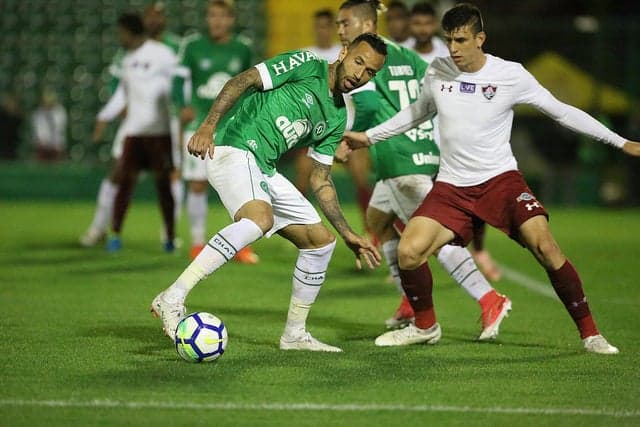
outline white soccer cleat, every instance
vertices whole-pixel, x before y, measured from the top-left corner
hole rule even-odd
[[[170,303],[164,300],[164,292],[162,292],[151,302],[151,311],[155,317],[158,317],[162,320],[164,333],[171,339],[174,340],[177,327],[179,323],[186,315],[186,309],[183,303]]]
[[[619,349],[609,344],[605,338],[601,335],[595,335],[583,339],[584,347],[586,351],[601,354],[619,354]]]
[[[80,245],[84,247],[94,247],[103,240],[106,236],[105,231],[100,231],[91,227],[79,238]]]
[[[414,317],[406,318],[402,318],[404,317],[397,318],[396,315],[385,320],[385,326],[389,329],[399,329],[404,327],[410,324],[414,323],[415,320]]]
[[[334,352],[342,352],[341,348],[333,346],[323,343],[311,336],[310,332],[306,332],[299,337],[292,337],[285,335],[281,336],[280,341],[280,350],[306,350],[311,351]]]
[[[421,329],[410,323],[405,328],[387,332],[377,337],[375,341],[375,346],[401,346],[421,343],[434,344],[440,340],[441,336],[441,329],[439,324],[435,323],[431,328],[425,329]]]
[[[510,299],[504,295],[500,295],[500,299],[494,305],[483,312],[481,317],[483,328],[477,340],[482,341],[491,340],[498,337],[500,325],[504,318],[508,316],[512,308],[512,304]]]

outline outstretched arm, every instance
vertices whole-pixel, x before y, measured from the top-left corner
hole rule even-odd
[[[213,141],[213,135],[219,122],[226,112],[235,104],[242,94],[250,88],[262,89],[263,85],[262,80],[259,73],[255,67],[251,68],[239,74],[231,79],[226,83],[213,104],[206,118],[189,142],[188,147],[189,153],[204,159],[207,152],[212,159],[215,145]]]
[[[313,167],[310,178],[310,185],[319,204],[321,209],[326,217],[356,256],[356,264],[359,270],[361,267],[360,256],[363,256],[365,261],[371,269],[380,264],[381,257],[374,245],[370,242],[357,234],[351,229],[344,216],[340,206],[335,188],[330,175],[331,166],[323,164],[313,159]]]

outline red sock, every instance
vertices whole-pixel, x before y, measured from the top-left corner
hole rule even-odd
[[[435,312],[433,307],[432,292],[432,275],[427,262],[426,262],[414,270],[399,270],[402,286],[415,313],[415,326],[421,329],[427,329],[433,326],[436,322]]]
[[[361,211],[364,215],[366,211],[372,194],[372,190],[368,187],[357,187],[357,201]]]
[[[583,291],[582,284],[577,272],[568,259],[559,270],[553,271],[547,271],[548,276],[556,293],[565,306],[580,332],[581,338],[585,338],[599,333],[593,319],[585,296]]]

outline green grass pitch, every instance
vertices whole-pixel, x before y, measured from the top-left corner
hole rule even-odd
[[[278,236],[254,245],[263,260],[258,266],[227,265],[198,286],[187,300],[189,311],[210,311],[224,320],[230,333],[227,352],[217,363],[196,365],[182,362],[148,310],[151,299],[175,279],[187,264],[186,247],[173,256],[162,253],[159,240],[160,217],[154,204],[134,202],[125,226],[122,252],[111,256],[101,248],[81,249],[76,242],[93,214],[91,203],[0,203],[0,426],[143,425],[225,426],[398,425],[563,425],[640,425],[640,237],[640,211],[551,209],[551,227],[561,246],[581,274],[590,303],[601,331],[622,353],[614,357],[585,354],[574,325],[558,301],[526,287],[514,279],[505,278],[495,286],[512,298],[514,308],[495,343],[477,343],[479,307],[434,262],[434,300],[444,336],[438,345],[378,349],[372,344],[399,300],[394,286],[385,283],[386,268],[356,273],[350,252],[339,243],[323,289],[307,323],[310,331],[319,339],[344,348],[342,355],[279,351],[277,345],[286,316],[296,249]],[[530,255],[498,232],[489,232],[487,245],[499,262],[533,281],[547,283],[546,276]],[[210,234],[228,221],[223,209],[214,204],[208,217]],[[348,206],[348,216],[357,222],[357,210]],[[181,236],[188,236],[185,217],[180,225]]]

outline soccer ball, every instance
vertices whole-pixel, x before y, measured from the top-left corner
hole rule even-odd
[[[186,317],[178,324],[175,337],[176,350],[183,359],[189,362],[199,363],[200,362],[211,362],[223,355],[226,347],[228,338],[227,329],[223,322],[217,317],[212,314],[204,312],[198,312],[190,314]]]

